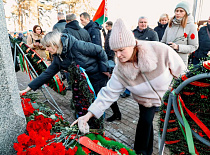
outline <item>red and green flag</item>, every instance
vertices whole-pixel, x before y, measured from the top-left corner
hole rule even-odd
[[[101,4],[100,5],[93,18],[93,21],[99,23],[101,25],[107,21],[108,20],[107,9],[107,0],[102,0]]]

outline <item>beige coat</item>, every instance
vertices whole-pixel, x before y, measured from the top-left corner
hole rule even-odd
[[[154,41],[146,41],[138,40],[138,63],[135,63],[135,68],[133,63],[131,62],[122,63],[118,61],[117,65],[115,67],[112,75],[110,80],[108,81],[107,86],[102,88],[98,94],[96,100],[91,105],[88,110],[92,112],[96,117],[96,118],[100,118],[101,116],[108,107],[119,98],[121,92],[123,92],[125,88],[130,91],[134,99],[140,104],[146,107],[150,107],[154,106],[157,107],[161,105],[160,101],[159,96],[162,97],[168,89],[173,77],[178,77],[185,72],[186,67],[179,55],[170,47],[162,43]],[[148,79],[156,92],[152,88],[147,80]]]
[[[27,45],[32,49],[36,51],[41,57],[46,59],[47,57],[45,50],[46,49],[42,46],[43,47],[38,46],[40,47],[35,46],[35,40],[40,40],[44,37],[43,36],[39,34],[32,32],[34,33],[29,34],[27,38]]]
[[[192,16],[188,16],[188,19],[186,27],[184,28],[178,23],[174,20],[173,19],[172,27],[170,27],[168,26],[165,31],[162,39],[161,42],[166,43],[173,42],[179,45],[179,49],[177,52],[184,62],[187,67],[188,63],[188,55],[198,49],[198,44],[199,46],[198,39],[198,34],[196,26],[193,21],[193,17]],[[185,37],[184,35],[185,33]]]

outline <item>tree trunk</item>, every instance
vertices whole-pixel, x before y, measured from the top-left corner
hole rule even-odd
[[[13,63],[11,48],[8,35],[7,30],[5,15],[4,9],[2,0],[1,2],[0,0],[0,21],[1,25],[0,30],[1,37],[0,38],[0,89],[0,154],[3,155],[11,155],[15,154],[15,150],[13,148],[13,143],[17,142],[17,136],[21,134],[25,131],[26,123],[25,117],[23,111],[20,100],[19,92],[17,82],[15,71]]]

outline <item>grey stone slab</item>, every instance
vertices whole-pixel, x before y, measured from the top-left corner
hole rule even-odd
[[[0,31],[1,36],[0,39],[0,93],[0,146],[0,154],[3,155],[10,155],[15,153],[15,150],[13,148],[13,143],[18,141],[17,140],[17,136],[25,132],[26,122],[25,117],[22,109],[16,77],[13,62],[11,49],[8,35],[7,30],[4,10],[3,3],[4,2],[0,1],[0,24],[1,22]]]

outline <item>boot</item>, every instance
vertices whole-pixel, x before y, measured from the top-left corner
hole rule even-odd
[[[106,121],[111,122],[115,120],[121,120],[121,114],[119,108],[117,104],[117,102],[114,102],[111,106],[112,112],[113,110],[113,115],[110,117],[106,119],[108,120]]]

